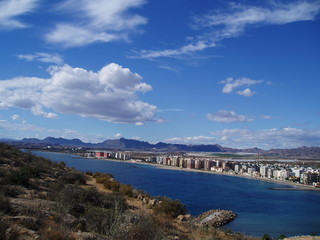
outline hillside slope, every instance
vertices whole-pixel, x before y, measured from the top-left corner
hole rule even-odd
[[[238,240],[251,238],[237,234],[228,233],[212,228],[195,227],[190,216],[185,215],[185,209],[181,202],[172,200],[165,197],[154,198],[145,193],[135,190],[131,186],[118,183],[110,174],[90,173],[84,174],[73,169],[67,168],[64,163],[57,164],[45,159],[21,152],[5,144],[0,144],[0,239],[47,240],[95,240],[137,239],[141,240],[162,239],[215,239]]]

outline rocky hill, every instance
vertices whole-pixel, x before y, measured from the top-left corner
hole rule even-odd
[[[216,239],[235,240],[254,239],[243,235],[222,231],[212,227],[198,227],[193,223],[191,215],[185,215],[186,211],[184,205],[179,201],[163,197],[154,198],[143,192],[135,190],[129,185],[125,185],[118,182],[110,174],[94,173],[89,172],[85,174],[66,167],[64,163],[54,163],[48,160],[26,153],[21,152],[11,146],[0,143],[0,239],[31,240],[114,240],[126,239],[130,240],[175,239]]]

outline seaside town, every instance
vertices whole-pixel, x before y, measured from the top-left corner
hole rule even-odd
[[[284,182],[288,182],[306,185],[310,185],[320,189],[320,169],[301,165],[296,162],[287,162],[263,163],[258,160],[260,159],[247,161],[240,159],[222,159],[199,157],[191,157],[184,155],[166,155],[148,156],[142,159],[138,159],[132,156],[132,153],[128,152],[95,151],[89,151],[83,155],[88,158],[119,160],[135,162],[143,162],[182,169],[196,170],[224,174],[236,175],[257,178],[273,180]]]

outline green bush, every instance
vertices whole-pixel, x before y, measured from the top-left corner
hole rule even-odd
[[[173,200],[167,197],[162,197],[158,200],[162,201],[154,207],[155,212],[158,213],[163,213],[171,217],[176,217],[179,215],[183,215],[187,213],[186,207],[185,206],[181,201],[177,200]]]
[[[32,168],[28,166],[24,166],[16,170],[12,170],[5,176],[4,181],[5,182],[9,184],[25,186],[26,187],[30,186],[29,185],[29,179],[32,178],[36,177],[38,175],[36,169]]]
[[[271,240],[271,238],[268,234],[264,234],[262,238],[260,239],[265,240]]]
[[[129,197],[132,197],[133,195],[133,189],[131,185],[123,184],[121,184],[119,190],[119,192]]]

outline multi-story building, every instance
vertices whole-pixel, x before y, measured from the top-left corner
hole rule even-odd
[[[261,177],[267,177],[268,175],[268,167],[264,165],[259,167],[261,168],[259,169],[260,171],[259,170]]]
[[[204,170],[209,171],[211,170],[212,164],[213,162],[210,160],[206,159],[205,161],[204,159]]]
[[[239,173],[241,168],[242,167],[238,164],[236,164],[235,163],[234,168],[235,173]]]
[[[320,174],[316,172],[306,172],[308,173],[303,173],[301,176],[302,183],[310,185],[319,185],[320,183]]]
[[[196,168],[195,167],[195,159],[188,159],[187,162],[187,168],[192,169]]]

